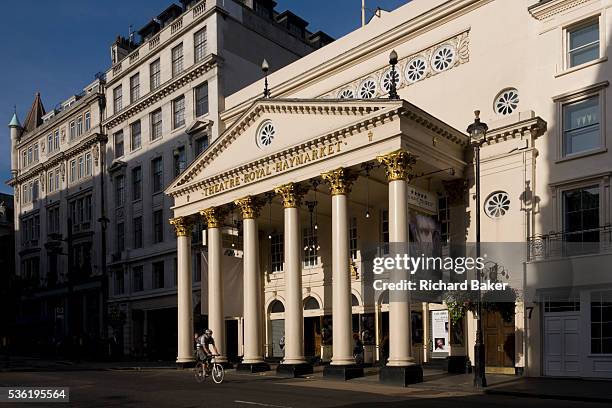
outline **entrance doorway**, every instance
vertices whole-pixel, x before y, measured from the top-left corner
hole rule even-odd
[[[508,374],[515,374],[515,323],[513,314],[504,319],[498,311],[489,311],[483,313],[484,336],[486,357],[485,360],[486,368],[486,372]]]
[[[551,376],[579,376],[581,371],[580,362],[580,341],[579,320],[580,314],[573,312],[547,314],[544,319],[544,375]]]
[[[316,316],[312,317],[304,317],[304,353],[306,358],[308,359],[316,357],[320,357],[321,353],[321,321],[320,316]]]
[[[229,362],[238,362],[238,348],[239,344],[238,337],[238,320],[234,319],[225,321],[226,329],[226,350],[225,352]]]

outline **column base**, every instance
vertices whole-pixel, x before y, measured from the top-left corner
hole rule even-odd
[[[299,363],[295,364],[279,364],[276,371],[278,375],[285,377],[294,378],[305,375],[313,373],[313,365],[306,363]]]
[[[411,384],[423,382],[423,373],[421,365],[413,364],[415,365],[403,366],[386,366],[381,369],[379,375],[379,383],[405,387]]]
[[[195,358],[194,360],[176,361],[177,370],[178,369],[185,369],[194,368],[196,363]]]
[[[354,378],[363,377],[364,373],[363,367],[359,366],[355,364],[349,365],[328,365],[324,367],[323,373],[323,377],[331,379],[335,379],[342,380],[346,381]]]
[[[257,363],[239,363],[236,368],[237,371],[243,373],[252,373],[250,374],[268,371],[270,370],[270,367],[268,363],[263,362],[259,362]]]
[[[448,373],[459,374],[464,374],[468,371],[466,366],[467,360],[467,356],[448,356],[444,363],[444,368]]]

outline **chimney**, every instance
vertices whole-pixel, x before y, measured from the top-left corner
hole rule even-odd
[[[16,147],[17,143],[19,142],[19,138],[22,128],[17,116],[17,113],[15,112],[8,126],[10,130],[11,146],[11,173],[14,178],[17,174],[18,168],[18,153]]]

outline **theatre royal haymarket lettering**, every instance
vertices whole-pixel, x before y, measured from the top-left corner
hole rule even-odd
[[[218,181],[215,181],[206,185],[203,191],[204,197],[209,197],[237,187],[246,185],[302,166],[309,163],[321,160],[341,152],[341,146],[343,142],[338,141],[321,146],[309,148],[301,152],[294,153],[285,157],[277,159],[268,159],[266,163],[244,171],[239,174],[227,176]]]

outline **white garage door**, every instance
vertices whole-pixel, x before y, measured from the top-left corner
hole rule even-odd
[[[545,315],[544,350],[544,374],[548,376],[580,376],[580,344],[579,313],[556,313],[553,315]]]

